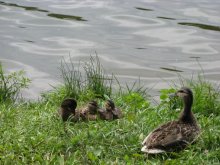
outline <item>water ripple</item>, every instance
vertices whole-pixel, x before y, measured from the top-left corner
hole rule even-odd
[[[183,53],[196,54],[218,54],[218,51],[214,48],[211,45],[217,41],[220,41],[218,40],[212,40],[205,37],[196,35],[197,31],[192,29],[174,28],[167,28],[163,27],[165,28],[158,28],[146,30],[138,32],[135,33],[135,34],[144,36],[158,39],[157,42],[148,45],[160,47],[164,47],[181,48]]]
[[[111,1],[95,0],[85,0],[81,1],[75,0],[71,0],[67,1],[64,1],[61,5],[59,1],[56,6],[56,4],[49,5],[53,8],[62,9],[70,9],[87,8],[104,8],[102,7],[107,8],[109,8],[112,3]]]
[[[210,21],[214,23],[218,23],[218,25],[220,21],[220,17],[215,15],[219,15],[220,14],[219,12],[217,13],[213,13],[213,11],[211,11],[211,12],[204,9],[194,8],[185,8],[187,9],[183,9],[183,11],[184,15],[189,16],[192,18],[195,17],[208,19]]]
[[[175,79],[177,70],[182,75],[189,75],[202,69],[195,63],[195,59],[199,60],[204,69],[206,76],[210,79],[219,81],[220,65],[220,33],[219,0],[214,0],[211,2],[208,0],[186,1],[172,0],[174,1],[150,0],[123,0],[119,1],[115,0],[106,1],[100,0],[39,0],[0,0],[0,45],[1,55],[0,60],[12,60],[8,66],[9,70],[21,68],[27,70],[27,74],[36,76],[29,92],[30,95],[34,94],[34,91],[45,90],[49,82],[58,82],[58,80],[53,79],[59,71],[57,69],[60,64],[60,60],[64,59],[69,63],[69,58],[77,64],[79,60],[88,61],[91,52],[97,52],[104,67],[109,75],[112,72],[127,83],[141,76],[146,86],[152,86],[155,84],[156,89],[165,86],[164,79],[169,81]],[[17,62],[16,67],[11,64]]]
[[[113,21],[117,23],[117,26],[120,26],[130,28],[141,28],[145,26],[147,27],[156,26],[160,26],[166,24],[162,21],[150,18],[140,17],[142,16],[128,15],[111,15],[113,16],[108,16],[104,18],[112,21]]]
[[[40,45],[29,43],[22,43],[14,42],[10,44],[12,45],[11,46],[17,47],[18,48],[25,52],[32,54],[42,55],[53,56],[61,56],[61,57],[65,55],[66,54],[67,56],[68,52],[74,51],[70,48],[58,48],[46,46]]]

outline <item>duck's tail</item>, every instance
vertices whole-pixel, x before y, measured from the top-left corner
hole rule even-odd
[[[147,146],[143,146],[141,150],[143,152],[150,154],[157,154],[167,152],[165,150],[157,149],[156,148],[148,149]]]

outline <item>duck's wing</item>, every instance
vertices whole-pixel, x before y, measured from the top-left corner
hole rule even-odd
[[[180,150],[186,147],[189,142],[188,139],[185,134],[187,130],[180,124],[176,121],[172,121],[174,122],[170,122],[161,126],[149,134],[144,140],[142,144],[143,145],[142,150],[143,152],[152,153],[159,153],[163,152]]]

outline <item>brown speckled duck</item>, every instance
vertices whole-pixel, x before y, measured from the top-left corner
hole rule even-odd
[[[97,102],[93,100],[94,101],[90,101],[85,107],[81,108],[78,110],[80,114],[80,118],[83,120],[97,120],[97,113],[99,108]]]
[[[105,104],[105,109],[99,109],[98,114],[99,112],[100,119],[105,120],[111,120],[118,119],[123,117],[123,115],[120,109],[116,108],[114,102],[111,100],[107,100]]]
[[[175,93],[175,95],[183,99],[184,104],[184,108],[178,120],[176,121],[172,121],[160,126],[160,127],[151,132],[144,140],[142,144],[143,146],[141,150],[142,151],[146,153],[154,154],[166,152],[172,152],[179,151],[183,149],[189,144],[190,144],[195,141],[198,136],[200,132],[200,129],[192,112],[191,109],[193,102],[193,94],[192,92],[189,88],[183,87]]]
[[[59,116],[61,117],[63,121],[71,120],[69,121],[76,120],[73,118],[75,118],[77,103],[75,99],[69,98],[67,99],[65,99],[61,104],[61,106],[59,110],[58,111]]]

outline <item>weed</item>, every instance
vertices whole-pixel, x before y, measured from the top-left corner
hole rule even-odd
[[[112,85],[113,77],[109,78],[105,73],[103,68],[100,63],[98,56],[93,57],[91,56],[89,62],[81,63],[80,61],[78,65],[76,67],[70,57],[70,61],[67,63],[64,59],[61,63],[60,72],[61,70],[61,76],[63,80],[64,85],[63,87],[59,87],[54,90],[59,91],[65,91],[65,94],[66,93],[64,97],[71,97],[77,99],[84,100],[84,101],[90,98],[96,97],[97,98],[103,98],[104,100],[104,95],[106,95],[111,96],[112,92]],[[45,98],[47,94],[43,94]]]
[[[8,74],[5,73],[2,67],[2,65],[0,62],[0,102],[11,101],[15,101],[18,97],[19,92],[24,88],[27,88],[31,80],[25,77],[24,76],[24,71],[13,72]]]

